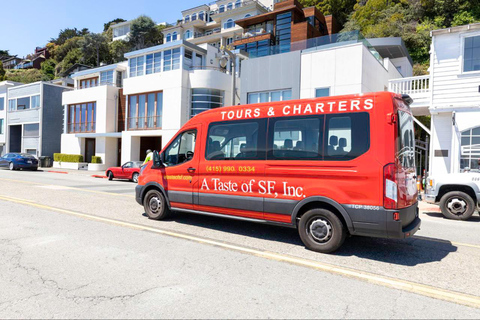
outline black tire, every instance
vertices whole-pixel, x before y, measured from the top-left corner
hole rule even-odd
[[[298,231],[302,241],[308,249],[322,253],[331,253],[338,249],[343,243],[347,235],[345,227],[340,219],[331,211],[324,209],[311,209],[301,216],[298,226]]]
[[[9,165],[9,170],[11,171],[15,170],[15,166],[14,166],[13,162],[10,162]]]
[[[31,168],[32,171],[37,171],[38,168],[36,167]]]
[[[108,171],[107,176],[109,181],[113,180],[114,176],[112,172],[110,171]]]
[[[445,217],[449,219],[460,220],[466,220],[470,218],[473,214],[475,210],[475,203],[471,196],[463,192],[459,191],[451,191],[442,196],[440,202],[440,206],[442,213]]]
[[[139,173],[135,172],[134,174],[133,172],[132,179],[131,179],[134,183],[138,183],[138,181]]]
[[[150,219],[157,220],[161,220],[165,219],[170,215],[170,211],[163,195],[159,190],[154,189],[147,192],[143,200],[145,212]]]

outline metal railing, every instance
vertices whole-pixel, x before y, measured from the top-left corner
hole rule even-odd
[[[430,92],[430,75],[425,75],[423,76],[412,77],[389,80],[389,91],[401,94],[408,94],[412,96],[427,96]]]
[[[68,123],[68,133],[94,133],[96,130],[96,122],[86,122],[82,123]]]
[[[128,130],[142,130],[157,129],[161,129],[162,123],[162,116],[152,116],[148,117],[128,117],[127,122],[127,126]]]

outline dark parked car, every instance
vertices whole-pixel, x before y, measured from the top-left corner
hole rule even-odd
[[[22,169],[37,170],[38,166],[38,159],[34,156],[30,154],[24,153],[8,153],[0,158],[0,167],[6,167],[12,170]]]
[[[119,167],[111,167],[106,170],[106,175],[110,181],[114,178],[119,179],[127,179],[132,181],[136,183],[138,180],[139,175],[143,162],[139,161],[130,161]]]

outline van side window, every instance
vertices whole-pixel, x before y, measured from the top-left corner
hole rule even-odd
[[[279,160],[299,160],[304,159],[321,160],[322,154],[321,136],[323,133],[323,116],[316,116],[312,117],[294,117],[270,119],[270,128],[269,147],[268,158]]]
[[[212,123],[209,128],[206,144],[206,160],[254,160],[265,159],[264,143],[265,127],[266,120],[252,120],[250,121],[233,121]]]
[[[326,130],[325,139],[324,143],[325,147],[325,156],[324,160],[351,160],[365,153],[370,148],[370,133],[369,114],[364,112],[360,113],[353,113],[337,115],[328,115],[325,122]]]
[[[197,130],[191,130],[182,133],[178,135],[176,139],[169,145],[165,151],[163,158],[163,161],[166,166],[172,166],[180,164],[188,161],[192,159],[194,155],[195,146]]]
[[[404,168],[415,168],[415,142],[413,120],[411,115],[406,112],[399,110],[398,113],[399,122],[398,120],[397,153],[397,157]]]

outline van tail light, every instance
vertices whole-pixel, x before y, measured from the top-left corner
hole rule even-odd
[[[397,209],[397,170],[396,165],[392,163],[384,166],[384,208],[389,209]]]

